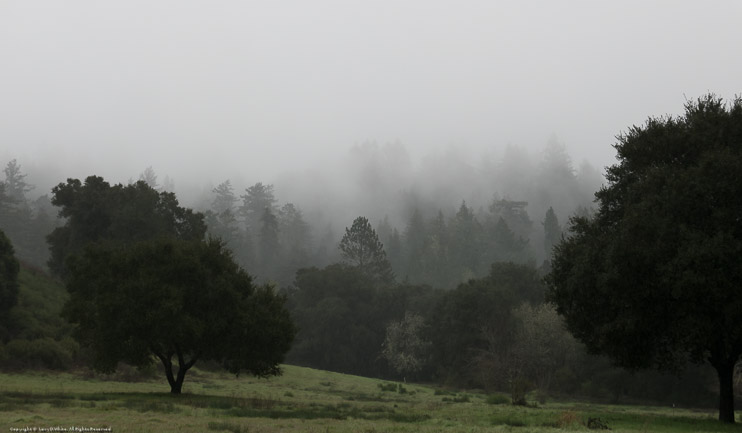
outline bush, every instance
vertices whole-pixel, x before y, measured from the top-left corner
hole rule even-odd
[[[453,398],[445,397],[441,401],[446,402],[463,403],[470,402],[470,399],[468,395],[465,394],[461,396],[454,396]]]
[[[510,403],[511,400],[507,396],[499,394],[491,394],[486,397],[486,403],[495,405],[506,404]]]
[[[65,370],[70,368],[72,364],[73,356],[62,344],[50,338],[42,338],[44,339],[26,340],[12,340],[6,345],[5,349],[8,358],[5,365],[13,369],[46,368],[56,370]]]
[[[546,403],[548,395],[549,394],[545,391],[540,389],[535,392],[534,398],[535,397],[537,402],[542,405]]]
[[[565,429],[570,428],[574,425],[576,425],[580,423],[579,419],[576,412],[569,410],[571,411],[565,411],[560,414],[555,423],[555,427]]]
[[[526,398],[526,394],[531,386],[530,382],[526,378],[518,377],[511,381],[510,387],[512,403],[514,405],[519,405],[523,406],[527,405]]]
[[[381,391],[392,392],[396,392],[398,389],[397,384],[391,383],[380,383],[377,385]]]

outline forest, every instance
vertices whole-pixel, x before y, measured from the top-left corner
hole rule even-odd
[[[52,288],[66,272],[64,258],[90,241],[105,239],[137,240],[151,238],[172,223],[160,219],[155,200],[179,218],[173,231],[194,230],[192,237],[220,238],[236,262],[257,281],[273,288],[284,297],[297,332],[285,363],[365,376],[510,392],[513,401],[525,403],[525,393],[536,391],[541,397],[570,395],[614,402],[651,401],[708,406],[714,403],[714,379],[708,368],[689,365],[678,375],[648,371],[627,371],[613,365],[608,358],[592,355],[567,332],[553,305],[545,302],[544,276],[550,271],[551,248],[560,240],[570,216],[591,216],[593,195],[604,181],[598,171],[585,162],[575,169],[563,143],[552,137],[537,158],[516,147],[510,147],[497,159],[481,157],[479,168],[465,163],[456,153],[428,158],[415,167],[401,144],[364,144],[350,149],[346,177],[309,183],[299,176],[237,187],[228,178],[198,194],[183,192],[194,199],[190,209],[180,207],[170,177],[161,185],[153,168],[148,166],[135,181],[112,185],[99,177],[66,180],[49,191],[38,191],[17,160],[6,162],[0,197],[0,223],[26,273],[51,274],[45,288],[45,327],[34,326],[28,303],[20,302],[4,314],[0,360],[5,370],[33,368],[68,369],[89,365],[94,355],[72,338],[72,325],[57,316],[67,295]]]

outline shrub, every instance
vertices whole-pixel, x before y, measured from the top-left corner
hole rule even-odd
[[[580,423],[576,412],[569,410],[561,413],[558,417],[555,424],[556,427],[564,429]]]
[[[396,392],[398,389],[397,384],[391,383],[380,383],[377,385],[381,391],[392,392]]]
[[[32,340],[11,340],[5,347],[8,358],[6,365],[15,369],[44,368],[56,370],[64,370],[71,367],[73,357],[60,343],[50,338],[43,338]]]
[[[522,377],[518,377],[511,381],[510,387],[512,403],[514,405],[519,405],[523,406],[527,405],[526,398],[526,394],[531,385],[529,381]]]
[[[497,405],[502,404],[506,404],[510,403],[511,400],[507,396],[499,394],[491,394],[486,397],[486,403],[489,404]]]

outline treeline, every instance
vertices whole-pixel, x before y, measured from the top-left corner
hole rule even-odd
[[[468,164],[456,152],[424,158],[416,167],[401,144],[376,145],[370,142],[353,148],[340,168],[330,167],[317,169],[324,175],[298,174],[290,179],[279,176],[274,183],[257,182],[247,187],[235,187],[230,179],[208,188],[203,195],[181,190],[178,196],[192,196],[191,207],[203,213],[209,233],[226,241],[239,264],[262,282],[274,282],[281,286],[292,284],[297,269],[314,266],[323,267],[340,261],[337,245],[345,229],[357,215],[364,215],[373,223],[398,280],[450,289],[471,278],[484,276],[493,261],[541,264],[548,257],[552,245],[560,236],[560,223],[575,213],[587,213],[595,190],[599,187],[602,177],[586,163],[575,169],[562,143],[551,139],[539,157],[533,157],[518,147],[508,147],[499,159],[483,157],[479,166]],[[0,194],[0,226],[11,239],[20,259],[44,269],[50,257],[45,237],[61,223],[48,195],[33,195],[46,192],[30,185],[16,160],[7,164]],[[158,192],[175,192],[174,182],[168,176],[161,183],[151,166],[137,177]],[[134,178],[124,184],[134,185]]]
[[[318,229],[297,204],[278,202],[272,185],[257,183],[245,189],[244,194],[236,193],[229,180],[213,188],[204,214],[180,207],[174,193],[159,188],[154,171],[148,168],[137,183],[111,185],[94,175],[83,182],[72,179],[55,187],[52,198],[30,202],[23,196],[31,189],[14,160],[2,188],[3,225],[22,260],[64,274],[64,257],[96,239],[114,238],[134,241],[173,226],[180,237],[205,228],[211,236],[221,238],[233,252],[237,262],[262,281],[275,282],[288,297],[288,305],[299,332],[287,359],[290,363],[367,376],[429,381],[460,387],[508,390],[517,402],[529,391],[538,390],[540,394],[574,394],[604,399],[647,398],[668,402],[706,404],[712,400],[707,372],[694,369],[681,379],[650,373],[628,373],[586,353],[565,330],[552,308],[543,303],[543,275],[548,269],[548,261],[541,261],[562,234],[557,213],[552,207],[491,195],[486,206],[472,207],[462,198],[453,210],[416,199],[406,205],[408,218],[397,224],[386,214],[371,228],[367,218],[345,223],[345,231],[335,232],[330,223]],[[63,368],[84,361],[85,353],[69,336],[69,326],[60,320],[58,330],[30,336],[22,319],[3,338],[4,367],[30,367]],[[44,202],[66,209],[64,225],[50,217],[46,228],[31,229],[48,214]],[[357,255],[367,247],[375,251],[370,256],[382,262],[383,275],[368,271],[368,261]],[[21,318],[29,308],[20,302],[8,311]],[[32,361],[34,352],[55,352],[47,361]],[[577,180],[562,157],[563,179]],[[543,216],[533,219],[527,209],[543,209]],[[588,212],[587,208],[578,206],[574,212]]]
[[[328,169],[334,180],[318,176],[278,179],[277,185],[257,182],[243,189],[236,188],[228,178],[195,202],[195,207],[205,213],[210,233],[226,240],[242,266],[263,281],[273,281],[282,286],[291,284],[298,269],[309,266],[323,267],[339,261],[337,247],[344,230],[357,215],[364,215],[372,222],[398,280],[450,289],[468,279],[486,275],[490,264],[496,261],[540,264],[549,256],[552,246],[561,236],[560,221],[564,222],[572,214],[588,214],[594,191],[600,186],[602,177],[587,164],[574,168],[563,144],[553,139],[547,144],[540,159],[536,160],[517,148],[509,147],[499,161],[485,160],[480,168],[466,164],[455,154],[425,159],[416,169],[400,144],[381,146],[369,143],[353,148],[340,172]]]
[[[527,202],[500,199],[492,201],[487,210],[476,212],[463,201],[455,214],[447,218],[440,209],[432,218],[427,219],[415,208],[402,231],[392,226],[388,217],[379,221],[375,229],[393,270],[400,280],[415,284],[427,284],[438,287],[448,288],[474,277],[486,274],[490,263],[502,261],[525,263],[535,261],[529,239],[534,225],[526,210]],[[330,231],[317,242],[313,242],[312,231],[301,210],[290,202],[278,207],[272,185],[258,183],[246,189],[246,193],[238,199],[228,179],[213,190],[214,195],[210,210],[205,213],[210,235],[224,239],[233,251],[238,262],[246,269],[261,278],[285,286],[292,283],[297,270],[309,266],[323,266],[339,260],[337,247],[338,239]],[[546,234],[542,250],[548,250],[561,237],[561,230],[553,209],[549,208],[541,223]]]

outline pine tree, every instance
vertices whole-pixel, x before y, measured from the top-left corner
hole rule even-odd
[[[261,226],[261,220],[267,207],[273,213],[276,211],[275,206],[276,200],[274,194],[274,187],[270,184],[265,185],[259,182],[247,188],[245,195],[239,196],[243,199],[243,203],[239,209],[239,213],[245,220],[247,226],[254,231]]]
[[[482,228],[473,213],[471,208],[467,207],[466,203],[463,202],[458,211],[449,224],[451,231],[450,245],[451,249],[451,258],[454,272],[458,275],[459,282],[473,278],[480,274],[480,267],[485,267],[481,260],[483,252],[481,246]]]
[[[220,184],[211,191],[215,194],[214,200],[212,202],[211,208],[215,213],[220,214],[228,210],[233,211],[235,202],[237,201],[230,180],[228,179]]]
[[[349,262],[356,267],[362,272],[370,276],[380,283],[390,283],[394,281],[395,276],[387,257],[382,244],[367,218],[360,216],[354,220],[351,227],[346,229],[345,233],[339,245],[343,259]]]
[[[27,175],[21,173],[21,167],[14,158],[14,160],[9,161],[4,170],[5,176],[5,193],[11,201],[16,204],[25,203],[26,200],[25,193],[30,191],[35,188],[33,185],[29,185],[25,180]]]
[[[152,166],[148,166],[139,176],[139,181],[143,181],[153,189],[160,191],[160,186],[158,183],[158,177],[155,172]]]

